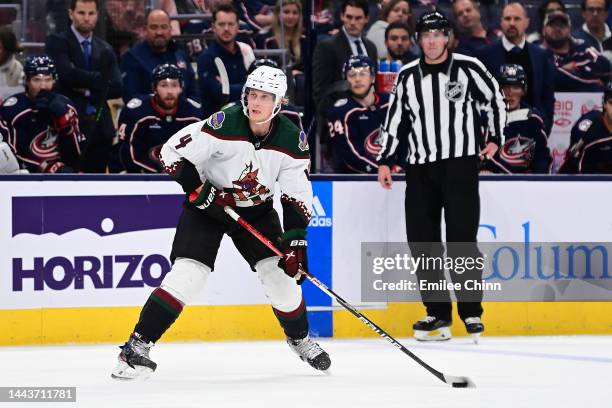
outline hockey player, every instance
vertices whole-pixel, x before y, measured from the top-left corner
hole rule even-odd
[[[333,170],[337,173],[377,173],[376,157],[380,151],[381,147],[378,140],[380,127],[386,118],[389,97],[385,94],[379,94],[374,91],[374,84],[376,76],[376,65],[369,57],[362,55],[356,55],[349,58],[343,66],[343,75],[350,85],[350,93],[349,97],[337,99],[327,114],[327,121],[330,138],[330,145],[334,158]],[[402,169],[398,166],[394,166],[394,173]]]
[[[489,160],[482,162],[481,172],[503,173],[508,174],[537,173],[549,173],[552,160],[547,143],[547,135],[541,113],[523,102],[523,98],[526,93],[526,75],[523,67],[517,64],[505,64],[501,66],[498,81],[503,91],[508,107],[507,122],[504,130],[505,142]]]
[[[161,147],[171,136],[187,125],[201,120],[201,108],[200,104],[188,98],[183,98],[182,93],[184,84],[182,72],[178,67],[172,64],[163,64],[154,68],[152,72],[152,86],[154,91],[154,95],[142,95],[132,98],[121,112],[118,123],[119,155],[122,168],[129,173],[154,173],[163,171],[159,158]]]
[[[612,174],[612,83],[608,83],[604,90],[602,105],[602,110],[593,110],[585,114],[576,122],[571,131],[570,146],[567,150],[565,160],[560,169],[559,173],[582,174]]]
[[[206,120],[187,126],[169,139],[161,149],[161,158],[165,169],[181,186],[188,196],[176,232],[171,253],[172,267],[159,288],[155,289],[144,306],[139,320],[119,356],[119,362],[112,374],[113,378],[128,379],[149,376],[157,366],[149,357],[149,350],[178,317],[184,307],[203,287],[214,266],[219,245],[224,233],[228,235],[244,258],[257,273],[290,347],[303,360],[318,370],[327,370],[331,363],[328,354],[308,336],[308,322],[300,282],[303,278],[301,271],[307,271],[307,242],[305,229],[311,216],[312,188],[309,179],[310,151],[305,135],[286,118],[278,113],[287,88],[286,78],[282,70],[261,66],[248,76],[241,95],[242,106],[234,106],[215,113]],[[278,242],[285,256],[279,259],[265,246],[225,215],[222,207],[227,205],[234,207],[237,212],[274,242]],[[276,181],[280,184],[283,209],[283,229],[272,203]]]
[[[0,115],[6,122],[5,139],[14,151],[21,165],[32,173],[42,173],[71,172],[77,171],[85,139],[79,128],[79,123],[76,110],[70,100],[64,96],[51,91],[57,76],[53,60],[45,55],[27,57],[24,68],[25,79],[25,92],[16,94],[6,99],[0,107]]]

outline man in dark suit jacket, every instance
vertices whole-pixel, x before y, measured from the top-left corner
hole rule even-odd
[[[525,32],[529,24],[529,20],[525,8],[519,3],[511,3],[503,8],[501,23],[501,27],[503,34],[501,40],[478,50],[476,55],[493,75],[498,75],[503,64],[517,64],[523,66],[527,76],[527,86],[525,101],[542,112],[546,117],[544,118],[547,132],[551,131],[554,112],[554,93],[553,80],[555,69],[552,52],[536,45],[526,42]]]
[[[321,42],[316,46],[313,58],[313,97],[315,104],[319,110],[326,93],[335,82],[342,80],[342,67],[351,55],[367,55],[374,61],[378,61],[376,47],[374,43],[367,39],[363,35],[364,28],[368,21],[369,8],[367,0],[345,0],[342,5],[341,12],[341,18],[343,25],[339,32],[333,36]]]
[[[106,100],[121,97],[121,76],[116,57],[110,45],[92,34],[98,19],[98,0],[71,0],[69,14],[72,24],[69,29],[63,32],[51,35],[47,38],[45,48],[47,53],[54,59],[59,78],[56,89],[60,93],[68,97],[73,101],[78,112],[81,129],[87,138],[87,148],[83,156],[82,171],[92,173],[105,173],[110,156],[110,152],[115,130]]]

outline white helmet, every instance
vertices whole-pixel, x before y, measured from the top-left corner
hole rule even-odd
[[[275,96],[275,105],[271,116],[261,124],[269,121],[280,112],[283,98],[284,98],[287,90],[287,81],[286,76],[282,70],[268,66],[260,66],[254,70],[251,74],[249,74],[242,90],[241,99],[244,114],[248,117],[248,111],[247,90],[252,88],[253,89],[269,92]]]

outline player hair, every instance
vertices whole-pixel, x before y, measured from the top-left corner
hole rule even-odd
[[[605,0],[604,3],[604,7],[606,11],[609,11],[610,7],[610,0]],[[582,0],[581,5],[581,10],[584,11],[586,10],[586,6],[587,0]]]
[[[411,32],[410,27],[408,24],[403,22],[398,21],[390,24],[389,24],[385,30],[385,42],[386,40],[387,42],[390,31],[396,29],[402,29],[406,31],[409,35],[410,37]]]
[[[6,26],[2,27],[0,25],[0,43],[5,51],[7,58],[17,53],[23,51],[18,42],[15,34],[10,26]]]
[[[280,48],[286,48],[290,49],[295,57],[296,62],[301,61],[301,38],[303,30],[303,13],[301,0],[279,0],[274,8],[274,17],[272,25],[272,31],[279,47]],[[285,35],[285,44],[283,45],[281,41],[281,28],[280,24],[281,19],[282,7],[287,6],[288,5],[296,5],[298,8],[300,16],[298,23],[292,35],[290,36]]]
[[[212,11],[212,22],[215,23],[216,21],[218,11],[219,12],[231,13],[235,14],[237,22],[239,19],[239,13],[237,9],[231,4],[226,3],[222,3],[215,6]]]
[[[96,7],[96,10],[99,10],[99,4],[98,0],[71,0],[70,5],[70,10],[74,11],[78,2],[88,3],[92,2],[95,3]]]
[[[368,1],[366,0],[344,0],[341,7],[341,12],[343,15],[346,11],[346,8],[349,6],[357,8],[361,8],[364,12],[365,16],[368,17],[369,13],[369,8]]]

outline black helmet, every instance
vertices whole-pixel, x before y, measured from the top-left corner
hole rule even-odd
[[[526,76],[524,68],[520,65],[516,64],[505,64],[500,67],[499,79],[499,83],[501,86],[508,85],[519,85],[523,88],[527,87],[526,86]]]
[[[50,56],[46,55],[36,55],[27,57],[24,66],[24,70],[26,81],[37,75],[51,75],[55,81],[57,79],[57,75],[54,62]]]
[[[159,81],[166,79],[175,79],[179,80],[181,88],[183,87],[183,73],[176,65],[168,63],[164,63],[157,66],[153,69],[152,74],[152,80],[154,89]]]
[[[418,37],[422,32],[435,31],[441,31],[448,36],[451,30],[451,24],[444,14],[437,10],[426,12],[418,19],[416,25],[415,31]]]
[[[267,66],[275,68],[279,68],[279,66],[277,62],[271,59],[267,58],[261,58],[253,61],[248,68],[247,72],[247,76],[251,74],[255,69],[260,67],[263,66]]]
[[[607,100],[612,98],[612,81],[608,82],[607,82],[604,88],[603,99],[603,104],[605,104]]]
[[[368,67],[372,75],[376,74],[377,69],[376,65],[372,59],[367,56],[363,55],[353,55],[343,64],[343,68],[342,70],[344,79],[346,77],[347,73],[350,69],[362,67]]]

